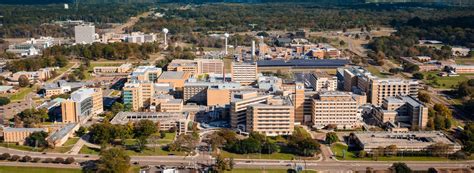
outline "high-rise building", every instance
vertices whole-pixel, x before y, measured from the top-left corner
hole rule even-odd
[[[246,114],[246,128],[247,132],[258,132],[265,135],[269,136],[286,135],[292,135],[294,128],[294,108],[291,102],[288,98],[278,97],[274,97],[268,99],[266,103],[255,104],[248,107]]]
[[[236,89],[240,87],[240,83],[232,82],[228,82],[216,81],[212,82],[204,81],[197,81],[193,79],[188,79],[188,81],[184,83],[183,97],[185,102],[191,102],[201,104],[206,104],[209,97],[208,98],[207,91],[209,89],[217,89],[221,90]],[[218,99],[220,98],[209,98],[212,100]]]
[[[74,30],[75,32],[75,43],[78,44],[91,44],[96,40],[95,37],[96,33],[95,32],[95,26],[93,25],[82,24],[80,25],[75,26]]]
[[[231,74],[232,72],[232,81],[241,83],[243,85],[249,85],[253,83],[257,80],[257,64],[255,63],[239,63],[233,62],[232,65]]]
[[[129,82],[132,81],[136,81],[140,82],[143,81],[156,82],[156,81],[161,74],[162,73],[162,69],[154,66],[140,66],[136,68],[128,77]]]
[[[238,128],[245,131],[246,129],[246,117],[248,106],[257,104],[262,103],[266,103],[268,99],[272,97],[271,95],[259,95],[258,92],[242,92],[238,93],[234,93],[232,99],[231,97],[230,113],[231,127],[234,128]]]
[[[79,122],[83,123],[89,119],[93,115],[99,114],[103,112],[103,103],[102,90],[99,88],[82,88],[78,90],[71,93],[71,99],[66,100],[61,103],[62,122],[69,123]]]
[[[296,83],[295,86],[295,92],[293,96],[293,101],[295,116],[294,114],[295,121],[296,123],[300,123],[304,124],[306,122],[310,121],[311,118],[307,117],[305,119],[304,112],[305,93],[304,83]]]
[[[150,106],[150,100],[155,93],[154,88],[155,90],[155,86],[154,83],[147,81],[142,81],[140,82],[134,81],[130,82],[124,84],[123,91],[122,95],[123,97],[123,101],[125,105],[130,105],[132,109],[132,110],[137,111],[143,108]]]
[[[315,96],[312,102],[313,107],[312,111],[313,113],[313,117],[312,119],[314,127],[318,128],[322,128],[329,125],[335,125],[339,128],[344,129],[351,129],[359,126],[362,119],[359,107],[360,106],[356,99],[348,92],[330,91],[332,92],[321,92]]]
[[[369,100],[372,104],[377,105],[381,105],[383,101],[383,99],[393,96],[407,96],[418,97],[419,84],[418,81],[413,80],[397,79],[374,79],[369,82],[370,90],[368,93]]]
[[[312,86],[314,91],[336,91],[337,89],[337,77],[333,76],[331,76],[326,72],[322,71],[319,71],[309,74],[309,81]]]

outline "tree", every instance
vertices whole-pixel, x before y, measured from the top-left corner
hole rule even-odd
[[[392,172],[397,173],[412,173],[412,170],[404,163],[398,162],[400,163],[393,163],[393,164],[390,168],[391,171],[392,169]]]
[[[11,161],[18,161],[20,158],[20,156],[16,155],[12,155],[14,156],[10,156],[12,157],[8,160]]]
[[[346,44],[342,39],[339,43],[340,46],[344,46]]]
[[[62,163],[64,162],[64,159],[60,157],[58,157],[54,159],[53,163],[59,163],[57,164]]]
[[[36,131],[38,132],[33,132],[30,136],[25,139],[25,143],[29,146],[36,147],[46,147],[48,146],[48,142],[46,140],[48,133],[43,131]]]
[[[135,137],[148,137],[152,134],[157,132],[158,131],[157,126],[153,121],[144,119],[145,120],[141,120],[134,125],[134,133]]]
[[[87,130],[85,127],[82,126],[80,127],[79,128],[75,133],[76,136],[80,137],[84,135],[85,135],[85,134]]]
[[[114,114],[114,115],[118,113],[119,112],[120,112],[124,110],[124,105],[118,102],[116,102],[111,106],[111,110]]]
[[[44,109],[37,109],[31,108],[33,109],[27,109],[23,111],[19,114],[19,117],[26,127],[33,127],[37,124],[45,121],[45,119],[49,118],[49,116],[47,110],[43,108]]]
[[[0,160],[7,160],[12,156],[8,153],[2,153],[4,154],[0,155]]]
[[[431,96],[426,92],[419,92],[418,97],[419,100],[426,103],[430,103],[431,99]]]
[[[130,167],[130,157],[125,153],[124,149],[118,148],[109,148],[111,149],[104,150],[100,152],[99,156],[100,156],[99,160],[97,164],[97,172],[110,173],[126,173],[129,171]]]
[[[72,157],[67,157],[64,161],[65,164],[71,164],[75,162],[75,159]]]
[[[30,85],[30,83],[28,77],[24,75],[21,75],[18,80],[20,88],[21,87],[26,87]]]
[[[10,103],[10,99],[6,97],[0,97],[0,106],[6,105]]]
[[[20,161],[23,162],[30,162],[32,159],[30,156],[26,155],[25,156],[24,155]]]
[[[385,150],[385,154],[391,156],[393,156],[397,154],[397,146],[395,145],[390,145],[386,147]]]
[[[145,136],[140,136],[137,141],[136,147],[138,152],[143,152],[141,151],[145,150],[147,142],[147,140]]]
[[[326,143],[331,144],[339,141],[339,139],[336,133],[334,132],[328,132],[330,133],[326,133],[325,143],[326,141]]]
[[[423,80],[424,79],[424,75],[422,73],[416,72],[418,73],[414,73],[413,76],[414,79]]]

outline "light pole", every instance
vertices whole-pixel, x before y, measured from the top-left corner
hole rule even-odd
[[[229,34],[227,33],[224,34],[225,40],[225,55],[229,54],[228,53],[228,40]]]

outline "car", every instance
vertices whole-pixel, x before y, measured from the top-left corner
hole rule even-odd
[[[87,158],[90,156],[88,155],[83,156]]]
[[[246,163],[251,163],[251,161],[246,161]]]
[[[41,154],[45,155],[48,153],[44,152]]]
[[[138,165],[138,162],[133,162],[134,165]]]
[[[174,156],[176,154],[169,153],[171,154],[167,154],[170,156]]]

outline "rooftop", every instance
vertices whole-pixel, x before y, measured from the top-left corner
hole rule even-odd
[[[164,122],[177,121],[186,120],[190,117],[188,112],[119,112],[110,122],[110,123],[115,124],[124,124],[130,121],[138,121],[144,119],[153,120],[151,121],[158,122]]]
[[[267,67],[277,66],[298,67],[341,67],[346,65],[349,64],[349,60],[341,59],[293,59],[288,61],[280,60],[261,60],[257,61],[258,68],[259,67]]]
[[[46,131],[45,129],[41,128],[18,128],[4,127],[3,130],[3,132],[33,132],[42,131]]]
[[[159,79],[184,79],[185,77],[186,72],[180,71],[166,71],[164,72],[160,75]]]
[[[391,145],[397,145],[398,148],[413,147],[413,146],[420,147],[427,147],[432,144],[441,143],[461,146],[446,136],[442,132],[438,131],[421,131],[399,132],[383,132],[356,132],[355,134],[361,143],[366,147],[375,148],[380,146],[385,147]]]

